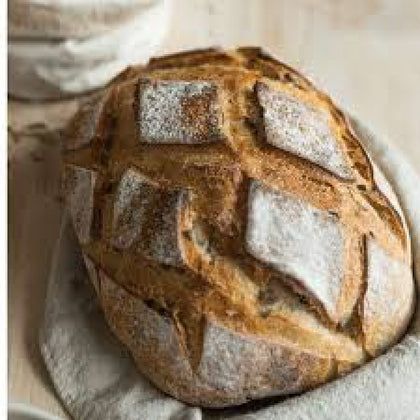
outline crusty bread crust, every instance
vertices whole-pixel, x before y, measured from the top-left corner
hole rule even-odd
[[[409,235],[400,209],[393,208],[396,201],[364,151],[344,114],[300,74],[256,48],[241,48],[235,51],[207,50],[187,52],[151,60],[149,66],[128,68],[76,115],[69,128],[66,156],[67,190],[70,211],[98,297],[110,327],[131,352],[139,369],[164,391],[189,403],[212,407],[235,405],[257,398],[301,392],[347,372],[387,349],[403,335],[414,308],[414,286]],[[395,293],[403,283],[403,293]]]

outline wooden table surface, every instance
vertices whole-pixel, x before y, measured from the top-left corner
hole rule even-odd
[[[389,0],[175,0],[171,28],[160,52],[165,53],[181,49],[210,46],[261,45],[282,60],[301,70],[332,95],[336,102],[360,117],[379,133],[383,133],[394,144],[406,154],[408,160],[420,171],[420,2],[416,0],[393,1]],[[43,311],[47,277],[58,229],[62,204],[59,199],[59,185],[60,145],[58,136],[45,130],[61,129],[77,107],[78,100],[39,104],[9,100],[9,358],[9,395],[11,401],[32,403],[64,418],[69,418],[58,401],[42,363],[37,344],[37,334]],[[28,125],[32,134],[28,136]]]

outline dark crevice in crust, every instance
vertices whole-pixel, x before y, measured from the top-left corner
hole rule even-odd
[[[260,315],[265,318],[273,314],[281,314],[282,311],[276,307],[277,302],[284,304],[284,297],[276,296],[276,286],[275,282],[279,282],[283,293],[287,293],[291,300],[295,300],[306,307],[306,310],[316,318],[322,324],[334,332],[336,326],[331,320],[321,303],[303,287],[299,281],[292,277],[267,266],[266,268],[268,281],[260,287],[258,299],[260,307]]]
[[[373,182],[373,168],[369,158],[366,152],[357,138],[353,134],[349,123],[343,112],[337,108],[333,102],[328,97],[328,101],[330,105],[330,111],[332,116],[335,117],[337,123],[344,128],[344,133],[342,133],[341,137],[345,145],[346,150],[349,156],[354,163],[352,166],[366,183],[368,188],[372,188]]]
[[[337,324],[333,322],[322,304],[298,279],[284,273],[278,272],[276,269],[270,268],[275,277],[278,278],[291,294],[297,296],[300,301],[306,305],[308,312],[312,314],[325,326],[334,332],[337,328]]]
[[[344,128],[344,133],[342,134],[349,156],[355,161],[360,163],[356,169],[364,180],[366,181],[368,189],[372,189],[374,184],[373,167],[369,157],[364,147],[358,138],[353,128],[349,119],[345,113],[336,107],[330,98],[325,93],[324,95],[329,103],[332,114],[336,122]]]
[[[91,150],[91,146],[90,144],[86,144],[81,146],[76,149],[69,149],[64,151],[66,158],[68,157],[73,158],[71,157],[76,157],[76,159],[79,154],[84,154],[84,152],[89,151]]]
[[[101,239],[102,235],[103,223],[103,206],[101,200],[101,196],[99,193],[98,195],[94,200],[95,205],[94,203],[91,231],[91,236],[92,240],[96,241]],[[95,193],[94,198],[96,195]]]
[[[407,240],[401,218],[398,213],[393,207],[388,199],[382,192],[377,189],[369,193],[363,194],[363,195],[371,206],[382,220],[389,226],[395,235],[399,238],[405,249],[407,248]]]
[[[222,50],[215,48],[208,48],[206,49],[199,49],[182,52],[159,57],[157,58],[152,58],[149,62],[148,69],[154,70],[179,68],[212,64],[210,65],[231,65],[238,64],[233,57]]]
[[[360,239],[359,243],[360,253],[360,257],[362,261],[362,280],[359,287],[360,287],[358,297],[352,313],[347,324],[343,329],[348,332],[353,339],[361,346],[367,356],[368,356],[365,343],[366,343],[363,327],[364,305],[364,299],[367,289],[367,268],[368,264],[367,257],[367,238],[365,234]]]
[[[179,287],[187,287],[198,286],[196,287],[204,286],[204,283],[197,284],[197,277],[183,268],[160,264],[149,258],[137,253],[131,249],[124,251],[118,250],[110,246],[104,246],[97,241],[90,244],[85,250],[86,254],[111,280],[132,295],[140,299],[145,299],[145,295],[143,289],[135,277],[131,276],[128,279],[126,275],[121,275],[120,271],[124,264],[123,256],[125,255],[127,259],[135,259],[137,264],[143,267],[142,272],[149,273],[155,277],[158,276],[167,278],[172,274],[176,274],[178,283],[181,278],[186,281],[175,285]],[[114,262],[117,257],[122,264],[113,265],[109,264],[105,265],[104,261],[110,262],[111,258]],[[159,290],[151,290],[152,294],[146,293],[149,297]]]
[[[182,345],[192,371],[196,372],[201,361],[203,351],[204,341],[205,318],[201,315],[192,316],[191,313],[184,313],[176,312],[173,316],[174,321],[181,344]]]
[[[105,167],[107,166],[110,152],[112,148],[115,127],[116,119],[113,113],[113,110],[115,98],[115,89],[111,88],[103,92],[103,95],[106,95],[105,102],[102,106],[102,110],[95,127],[95,133],[90,143],[91,157],[94,163]]]
[[[101,165],[106,166],[109,164],[108,163],[110,156],[113,143],[113,137],[115,124],[115,120],[114,118],[110,118],[111,123],[106,135],[102,139],[101,145],[94,149],[98,152],[98,161],[99,161]]]
[[[257,145],[261,148],[263,148],[267,145],[264,121],[264,110],[258,100],[257,91],[257,81],[254,85],[252,90],[245,91],[246,110],[247,114],[244,118],[244,123],[246,127],[250,130],[256,140]]]
[[[92,149],[94,152],[93,156],[96,157],[98,163],[104,166],[108,166],[109,160],[113,146],[114,136],[117,120],[114,110],[114,104],[117,90],[113,89],[110,93],[107,102],[104,106],[104,113],[107,117],[104,123],[102,116],[99,128],[99,134],[94,139],[92,143]]]
[[[334,173],[328,169],[315,162],[313,162],[292,152],[285,150],[269,144],[270,143],[266,142],[261,149],[268,152],[274,156],[276,155],[280,156],[281,155],[286,156],[289,162],[293,162],[297,165],[303,166],[308,169],[312,168],[322,172],[324,176],[326,176],[332,179],[339,179],[342,184],[352,185],[354,180],[345,179]],[[333,190],[334,188],[331,183],[321,181],[316,178],[316,182],[331,186]],[[308,180],[310,178],[315,179],[314,177],[308,176]]]
[[[104,235],[104,231],[105,227],[104,221],[107,201],[110,196],[115,188],[115,182],[109,177],[104,173],[98,172],[98,179],[95,186],[94,195],[94,202],[92,223],[91,230],[91,237],[93,241],[98,241],[102,239]]]
[[[245,230],[245,224],[247,212],[247,204],[249,184],[249,179],[242,176],[232,183],[234,197],[230,211],[222,220],[219,213],[219,219],[212,219],[211,215],[206,215],[201,213],[199,217],[195,217],[192,223],[192,232],[185,231],[183,235],[188,235],[191,240],[208,255],[211,261],[217,255],[227,255],[235,257],[240,256],[245,254],[244,244]],[[199,197],[204,199],[207,197]]]
[[[101,239],[103,235],[103,217],[105,206],[105,199],[106,197],[105,192],[109,187],[110,182],[108,181],[106,177],[99,173],[98,174],[98,179],[95,187],[93,201],[94,205],[93,208],[93,213],[91,229],[91,238],[93,241],[97,241]]]
[[[196,219],[193,223],[192,229],[183,232],[184,236],[195,244],[208,259],[211,264],[217,256],[220,256],[228,253],[231,248],[231,244],[223,234],[217,227],[205,220],[201,219]]]
[[[116,125],[116,118],[113,112],[115,93],[113,88],[108,95],[107,101],[103,109],[102,115],[99,122],[99,129],[97,126],[96,134],[91,145],[91,152],[93,161],[100,166],[101,170],[98,173],[98,181],[94,193],[94,207],[92,227],[92,239],[97,242],[103,237],[104,229],[104,220],[106,205],[106,200],[115,188],[115,184],[109,174],[109,163],[114,140],[114,136]]]
[[[369,169],[369,177],[370,183],[368,192],[365,187],[361,185],[357,185],[358,190],[359,189],[372,205],[372,206],[382,219],[386,221],[391,228],[401,240],[405,249],[407,249],[407,239],[405,234],[403,221],[400,215],[388,198],[380,189],[374,180],[373,167],[369,157],[365,149],[358,138],[359,135],[356,129],[357,125],[354,128],[353,124],[358,124],[349,116],[348,116],[341,111],[339,111],[340,118],[345,121],[348,134],[354,143],[358,145],[357,149],[363,154]],[[379,203],[376,206],[374,196],[377,195],[376,200],[385,202],[385,204]]]
[[[342,134],[342,138],[345,144],[346,150],[351,159],[351,160],[355,162],[352,166],[354,167],[359,174],[366,182],[368,187],[371,188],[373,180],[373,169],[369,159],[358,141],[348,132],[346,126],[346,132]]]
[[[165,318],[172,318],[172,314],[171,314],[170,310],[156,300],[148,298],[150,299],[147,299],[143,300],[143,303],[151,309],[158,313],[161,316]]]

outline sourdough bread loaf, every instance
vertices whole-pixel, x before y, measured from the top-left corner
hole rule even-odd
[[[298,393],[342,375],[378,355],[398,341],[408,325],[415,302],[409,234],[398,201],[388,183],[364,151],[344,114],[321,92],[296,71],[268,56],[258,48],[241,48],[234,51],[208,50],[187,52],[151,60],[147,66],[130,67],[103,91],[82,106],[68,127],[64,179],[69,211],[83,251],[87,269],[110,328],[130,351],[140,371],[164,391],[188,403],[211,407],[235,405],[267,396]]]

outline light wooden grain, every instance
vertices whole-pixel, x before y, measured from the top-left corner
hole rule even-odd
[[[283,0],[176,0],[170,33],[162,49],[163,53],[186,48],[205,47],[209,45],[233,46],[246,44],[263,46],[280,59],[300,69],[332,95],[335,101],[362,118],[375,130],[381,133],[406,154],[408,160],[420,171],[420,2],[416,0]],[[9,249],[9,394],[11,400],[32,403],[64,418],[68,417],[55,396],[42,364],[37,345],[37,333],[43,310],[47,277],[59,223],[61,204],[58,199],[60,145],[57,137],[45,138],[22,137],[16,144],[15,136],[9,135]],[[13,131],[21,131],[29,123],[42,122],[53,128],[63,126],[76,108],[77,100],[58,103],[36,104],[23,103],[10,100],[9,105],[9,124]]]

